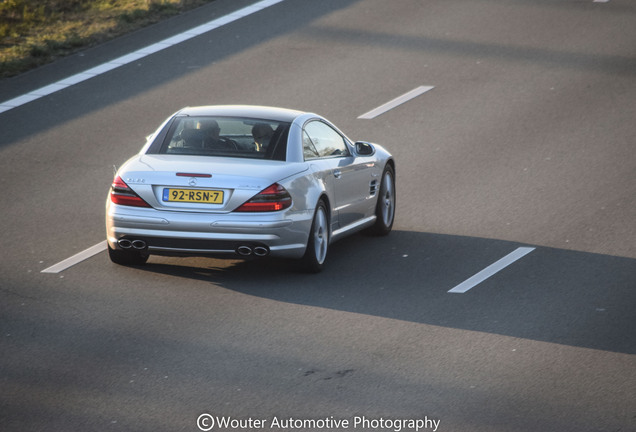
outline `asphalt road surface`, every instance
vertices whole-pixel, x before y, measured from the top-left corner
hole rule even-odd
[[[478,0],[285,0],[160,50],[0,113],[0,216],[2,223],[0,302],[0,431],[197,431],[201,430],[478,431],[636,431],[636,4],[629,0]],[[386,239],[357,235],[334,244],[324,273],[306,276],[287,261],[152,257],[143,269],[112,265],[104,251],[104,204],[114,169],[140,149],[146,136],[181,106],[226,103],[275,105],[317,112],[332,120],[353,139],[382,143],[396,155],[398,200],[395,229]],[[249,6],[250,0],[219,0],[205,7],[0,83],[0,101],[10,101]],[[370,119],[358,117],[422,86],[427,90]],[[53,272],[42,271],[89,249],[78,263]],[[518,257],[495,270],[491,267],[512,254]]]

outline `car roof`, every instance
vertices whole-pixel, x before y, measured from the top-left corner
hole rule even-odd
[[[273,120],[278,121],[291,122],[298,117],[307,113],[300,111],[275,107],[244,105],[212,105],[208,106],[186,107],[179,111],[176,115],[197,116],[222,116],[245,117],[249,118]]]

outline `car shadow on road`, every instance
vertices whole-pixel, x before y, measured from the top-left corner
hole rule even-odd
[[[636,302],[636,266],[633,259],[540,247],[463,294],[448,293],[451,289],[522,245],[508,241],[407,231],[393,231],[388,237],[353,236],[332,245],[326,269],[320,274],[303,274],[295,261],[267,259],[236,261],[194,258],[181,259],[154,257],[142,268],[146,271],[207,282],[236,292],[283,302],[414,322],[510,336],[554,343],[628,353],[636,353],[633,306]]]

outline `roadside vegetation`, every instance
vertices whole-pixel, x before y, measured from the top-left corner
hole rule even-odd
[[[94,45],[107,41],[121,35],[210,2],[215,0],[0,0],[0,79],[13,76]]]

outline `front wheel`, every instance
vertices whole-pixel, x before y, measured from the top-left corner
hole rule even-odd
[[[395,175],[393,167],[388,164],[383,171],[379,194],[376,206],[376,222],[369,230],[370,233],[377,235],[388,235],[392,229],[395,215],[396,198]]]
[[[326,259],[329,245],[329,227],[326,204],[321,200],[316,208],[309,236],[306,252],[302,259],[304,269],[309,272],[314,273],[320,272],[324,267],[324,263]]]

